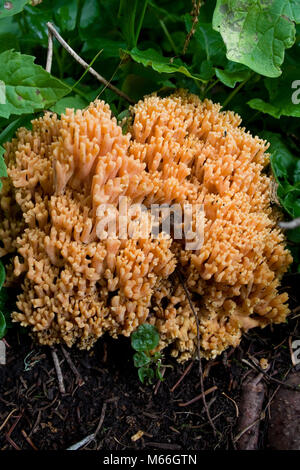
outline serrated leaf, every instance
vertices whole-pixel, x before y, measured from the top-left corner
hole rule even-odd
[[[30,1],[28,0],[15,0],[7,1],[1,0],[0,5],[0,19],[2,19],[16,14],[20,12],[21,12],[26,4],[30,3]]]
[[[227,58],[233,61],[241,63],[249,67],[256,72],[269,77],[278,77],[281,73],[280,67],[283,62],[285,49],[291,47],[295,40],[295,26],[292,20],[299,21],[299,2],[294,1],[270,0],[217,0],[217,3],[213,18],[213,25],[214,29],[220,32],[227,48]]]
[[[0,104],[0,116],[7,118],[12,114],[20,115],[25,113],[29,114],[37,110],[41,110],[50,106],[69,92],[70,88],[65,84],[48,73],[41,66],[34,64],[34,57],[9,50],[0,54],[0,79],[5,83],[6,100],[6,104]]]
[[[150,66],[154,70],[160,73],[180,73],[190,78],[203,81],[200,76],[196,74],[192,74],[182,62],[178,59],[174,59],[165,57],[155,49],[149,49],[142,51],[137,48],[134,48],[130,51],[125,52],[130,55],[133,60],[145,66],[146,67]]]

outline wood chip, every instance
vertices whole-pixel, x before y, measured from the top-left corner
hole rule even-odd
[[[138,440],[144,435],[144,431],[140,430],[137,433],[132,436],[131,435],[131,440],[132,442],[136,442]]]

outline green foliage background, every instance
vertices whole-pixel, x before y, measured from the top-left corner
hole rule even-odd
[[[118,117],[128,108],[128,103],[110,90],[101,85],[88,73],[54,40],[54,55],[51,75],[45,70],[48,42],[46,22],[50,21],[74,50],[108,80],[136,101],[152,91],[166,94],[179,87],[185,88],[203,98],[207,97],[240,114],[243,119],[243,125],[253,133],[268,139],[270,143],[271,166],[278,184],[278,198],[289,218],[300,217],[300,187],[299,130],[300,104],[293,104],[292,96],[300,100],[300,0],[207,0],[203,2],[196,23],[191,12],[197,1],[183,0],[45,0],[33,7],[28,0],[14,0],[7,2],[0,0],[0,79],[5,85],[6,104],[0,104],[0,176],[5,177],[6,171],[1,144],[12,137],[16,129],[22,125],[28,126],[34,114],[48,108],[60,114],[67,107],[82,108],[98,96],[109,103],[114,114]],[[300,228],[287,232],[295,261],[292,269],[300,272]],[[186,39],[192,29],[192,34],[185,51]],[[0,81],[0,103],[3,92]]]

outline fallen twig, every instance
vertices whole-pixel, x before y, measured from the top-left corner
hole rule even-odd
[[[199,395],[195,397],[189,401],[184,403],[179,403],[178,405],[182,407],[184,407],[194,403],[204,397],[203,396],[203,395],[206,396],[211,393],[218,389],[218,387],[217,386],[213,386],[205,391],[204,394],[202,393]]]
[[[27,434],[25,431],[25,430],[22,429],[21,432],[25,439],[32,448],[36,451],[38,450],[36,446],[34,444],[31,439]]]
[[[12,416],[15,411],[17,411],[17,408],[16,408],[12,410],[5,419],[3,423],[2,423],[0,427],[0,432],[3,429],[9,420],[11,416]]]
[[[240,416],[237,428],[238,433],[233,440],[239,450],[253,450],[257,449],[259,433],[259,423],[262,418],[262,408],[265,392],[263,383],[261,382],[262,374],[260,374],[253,378],[253,376],[244,383],[242,387],[242,392],[239,409],[240,411]]]
[[[57,376],[59,386],[59,390],[63,396],[66,392],[63,379],[62,373],[58,357],[56,351],[52,348],[51,347],[51,352],[55,368]]]
[[[48,45],[47,56],[46,67],[46,71],[50,73],[51,71],[52,64],[53,50],[53,38],[51,30],[48,27]]]
[[[195,318],[197,329],[197,352],[199,364],[199,372],[201,389],[203,402],[206,411],[207,417],[209,421],[215,436],[216,434],[216,429],[214,424],[211,418],[208,406],[205,397],[204,384],[202,364],[202,361],[200,349],[200,332],[198,315],[196,313],[189,293],[182,276],[180,271],[178,270],[174,272],[176,272],[179,280],[184,290],[189,303],[190,307]]]
[[[69,366],[76,377],[77,382],[79,386],[81,386],[85,383],[76,367],[73,362],[69,354],[62,345],[61,348],[61,349],[66,360]]]
[[[67,448],[66,450],[77,450],[86,445],[90,443],[94,438],[95,434],[93,433],[87,436],[83,439]]]
[[[229,396],[224,392],[222,392],[222,396],[223,395],[233,403],[235,407],[236,412],[236,416],[238,419],[239,415],[239,409],[237,404],[236,401]]]
[[[107,404],[107,402],[104,402],[101,413],[100,419],[96,429],[95,432],[87,436],[78,442],[72,445],[65,450],[77,450],[88,444],[93,440],[95,439],[101,428],[103,424],[105,416]]]
[[[262,369],[257,365],[256,364],[252,364],[248,361],[244,359],[242,359],[242,361],[251,367],[255,370],[255,369],[259,372],[264,375],[265,379],[281,385],[286,388],[299,392],[300,392],[300,388],[291,386],[291,385],[273,377],[272,377],[269,375]],[[290,372],[291,368],[290,368],[288,372]]]
[[[5,435],[7,441],[17,450],[21,450],[19,446],[11,439],[11,435],[13,431],[22,417],[23,415],[23,413],[22,413],[18,416],[17,416],[15,421],[8,432],[7,431],[6,437]]]
[[[97,72],[74,51],[61,36],[57,31],[52,23],[48,22],[47,25],[48,29],[52,34],[58,41],[67,51],[80,65],[86,69],[101,83],[110,89],[130,103],[132,104],[134,101],[130,97],[113,85],[103,77]]]
[[[192,361],[184,371],[180,378],[179,379],[175,384],[170,390],[170,392],[174,392],[176,388],[177,388],[184,378],[190,371],[193,365],[194,361]]]
[[[290,229],[294,229],[300,226],[300,217],[299,217],[290,221],[286,221],[280,222],[277,224],[282,228],[292,230]]]

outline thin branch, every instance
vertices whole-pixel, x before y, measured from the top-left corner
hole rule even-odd
[[[46,67],[46,71],[50,73],[51,72],[53,53],[53,38],[52,33],[48,27],[48,47],[47,56]]]
[[[185,407],[189,405],[194,403],[204,397],[203,396],[203,395],[206,396],[211,393],[218,389],[218,387],[216,386],[212,386],[203,393],[205,394],[201,393],[202,394],[198,395],[189,401],[184,403],[179,403],[178,406],[183,407]]]
[[[58,380],[59,388],[60,391],[62,395],[66,393],[65,387],[64,385],[62,373],[58,357],[56,351],[52,348],[51,347],[51,352],[55,368]]]
[[[116,87],[110,83],[103,77],[97,72],[74,51],[60,35],[55,28],[52,23],[48,22],[47,25],[48,29],[58,41],[67,51],[80,65],[86,69],[101,83],[110,89],[130,103],[135,102],[128,96]]]
[[[192,18],[192,26],[190,31],[187,35],[185,41],[182,53],[184,56],[186,52],[191,39],[194,34],[196,30],[201,4],[202,6],[202,1],[200,0],[193,0],[193,8],[191,14],[190,14]]]
[[[179,379],[175,384],[170,390],[170,392],[174,392],[176,388],[177,388],[184,378],[190,371],[193,365],[194,361],[192,361],[185,370]]]
[[[69,366],[73,372],[76,377],[78,385],[81,386],[85,383],[76,367],[73,362],[69,354],[62,345],[61,348],[61,349],[66,360]]]
[[[290,221],[283,222],[279,222],[278,224],[281,228],[288,229],[294,229],[300,226],[300,217],[297,218]]]
[[[198,315],[195,311],[190,295],[186,286],[183,278],[181,272],[177,270],[176,272],[179,280],[184,290],[189,303],[190,307],[195,318],[197,329],[197,351],[199,363],[199,372],[201,389],[203,402],[206,412],[209,421],[215,436],[216,434],[216,429],[211,417],[205,396],[204,384],[202,364],[202,361],[200,349],[200,331]]]
[[[72,445],[65,450],[77,450],[88,444],[93,440],[95,439],[101,428],[103,424],[105,417],[106,410],[107,406],[107,400],[103,405],[99,422],[95,431],[95,432],[87,436],[78,442]]]

